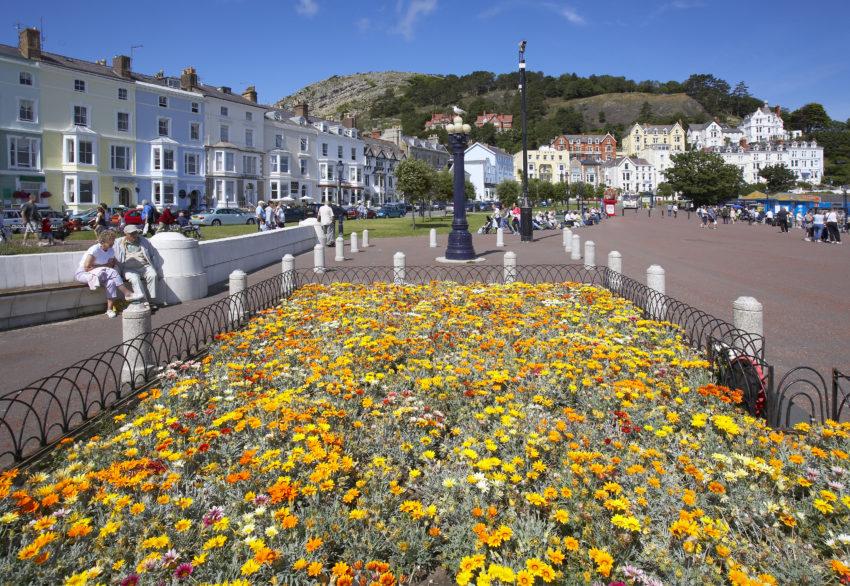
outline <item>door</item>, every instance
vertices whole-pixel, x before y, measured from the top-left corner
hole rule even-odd
[[[199,205],[199,194],[198,190],[193,190],[190,194],[190,210],[197,210]]]
[[[122,187],[119,191],[119,205],[129,208],[131,206],[130,199],[130,191],[127,187]]]

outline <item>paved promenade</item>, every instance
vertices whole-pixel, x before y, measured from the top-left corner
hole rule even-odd
[[[682,212],[677,219],[659,217],[657,209],[649,219],[645,212],[612,218],[599,226],[577,230],[583,240],[592,239],[596,244],[597,264],[605,264],[609,250],[622,252],[624,273],[643,282],[647,265],[659,264],[665,268],[668,294],[731,322],[731,302],[740,295],[753,295],[765,305],[766,358],[778,367],[779,374],[796,365],[812,365],[825,374],[834,366],[850,371],[850,244],[827,245],[804,242],[798,229],[786,235],[769,226],[719,225],[717,230],[699,229],[695,214],[688,221]],[[101,315],[0,333],[0,389],[10,390],[121,342],[121,319],[108,320]],[[392,255],[398,251],[406,252],[408,265],[434,264],[434,259],[445,252],[446,236],[439,236],[437,249],[429,249],[427,235],[415,238],[373,239],[371,248],[351,255],[346,238],[346,261],[336,264],[332,248],[326,256],[329,270],[338,264],[392,266]],[[505,250],[517,252],[519,264],[548,264],[571,262],[561,247],[561,231],[535,232],[535,243],[521,243],[518,236],[505,234],[505,249],[496,248],[494,235],[474,235],[474,246],[489,264],[501,264]],[[160,310],[153,317],[153,327],[172,321],[224,295],[223,287],[213,291],[212,297]],[[278,273],[279,263],[249,275],[249,285]],[[297,257],[297,267],[312,267],[312,253]],[[346,223],[346,230],[368,228],[368,220]]]

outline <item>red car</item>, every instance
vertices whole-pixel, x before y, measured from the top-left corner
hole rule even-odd
[[[137,209],[127,210],[124,214],[124,223],[127,225],[137,225],[141,226],[144,223],[141,216],[141,210]],[[113,223],[118,224],[117,223],[114,219]]]

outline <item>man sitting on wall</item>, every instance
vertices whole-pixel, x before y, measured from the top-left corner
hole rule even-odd
[[[155,251],[148,239],[141,235],[138,225],[127,225],[124,229],[125,236],[116,241],[114,247],[116,259],[120,266],[120,271],[124,278],[131,283],[133,291],[143,293],[151,306],[156,306],[157,288],[157,271],[154,265]]]

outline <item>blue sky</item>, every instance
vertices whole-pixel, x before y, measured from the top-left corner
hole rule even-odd
[[[307,84],[333,75],[378,70],[395,70],[461,74],[476,70],[503,72],[516,68],[516,42],[526,37],[528,67],[554,76],[567,72],[622,75],[635,79],[683,80],[691,73],[712,73],[734,84],[743,79],[754,95],[792,109],[813,101],[823,103],[831,117],[845,121],[850,115],[850,0],[543,0],[182,0],[135,2],[88,0],[82,4],[65,0],[3,1],[1,43],[16,44],[16,24],[39,26],[43,18],[46,50],[92,60],[130,52],[130,45],[144,45],[134,51],[134,69],[150,73],[163,69],[176,76],[184,66],[194,65],[205,82],[239,89],[256,84],[262,102],[271,102]]]

